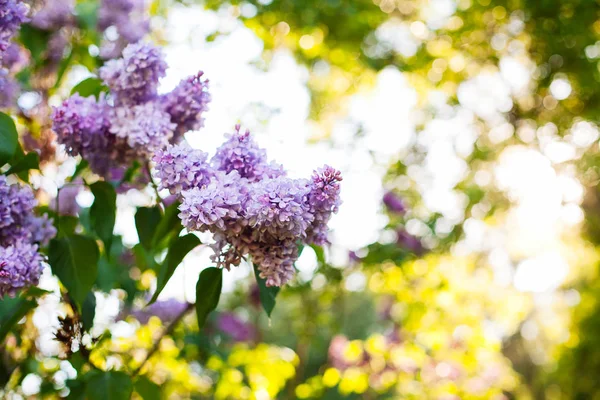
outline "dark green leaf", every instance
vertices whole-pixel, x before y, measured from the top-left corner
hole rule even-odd
[[[2,166],[12,159],[17,150],[18,144],[18,134],[13,119],[9,116],[3,113],[0,113],[0,167]]]
[[[98,9],[99,3],[95,1],[82,1],[75,6],[75,10],[77,15],[77,19],[80,25],[85,28],[92,31],[96,29]]]
[[[27,299],[20,297],[16,298],[6,298],[0,301],[0,343],[2,342],[12,327],[17,323],[31,310],[37,306],[37,300]]]
[[[136,381],[134,385],[135,391],[139,394],[142,399],[147,400],[159,400],[162,398],[161,393],[161,387],[144,376],[140,376]]]
[[[72,95],[76,93],[83,97],[87,97],[92,96],[98,98],[101,93],[108,91],[108,87],[103,84],[102,80],[94,77],[90,77],[82,81],[73,88],[71,92]]]
[[[129,400],[132,394],[133,388],[133,384],[131,379],[126,373],[118,371],[102,371],[96,370],[89,373],[86,388],[86,396],[91,400]]]
[[[66,384],[69,389],[69,395],[67,396],[67,400],[85,400],[85,394],[86,388],[85,383],[80,380],[66,380]]]
[[[56,216],[54,219],[55,225],[57,228],[57,233],[59,237],[72,236],[75,232],[76,228],[78,224],[78,218],[73,216]]]
[[[20,27],[20,40],[24,47],[28,49],[35,63],[38,64],[43,61],[44,57],[47,52],[48,46],[47,46],[51,33],[34,27],[31,25],[27,24]]]
[[[172,275],[177,267],[189,252],[200,244],[200,240],[193,234],[189,234],[184,236],[176,238],[170,246],[166,258],[161,266],[159,274],[157,278],[157,288],[152,298],[148,304],[154,303]]]
[[[146,250],[152,251],[153,238],[161,219],[161,209],[157,207],[148,208],[150,207],[143,207],[138,209],[135,215],[135,224],[140,242]]]
[[[202,271],[199,277],[196,288],[196,312],[198,321],[198,325],[201,330],[204,325],[209,313],[213,311],[218,305],[222,287],[222,278],[223,270],[215,267],[210,267]]]
[[[6,173],[6,175],[12,174],[16,174],[34,169],[39,169],[39,155],[35,152],[29,152],[22,158],[17,162],[11,166],[11,167]]]
[[[117,186],[121,186],[122,184],[127,183],[133,182],[136,176],[140,171],[141,164],[137,161],[134,161],[132,165],[125,171],[121,180],[117,184]]]
[[[181,221],[178,216],[178,212],[179,202],[174,202],[165,209],[164,215],[157,227],[154,235],[152,247],[155,249],[161,249],[160,244],[173,235],[177,235],[178,236],[182,229]]]
[[[69,179],[70,182],[74,181],[89,165],[89,163],[85,160],[81,160],[78,164],[73,174]]]
[[[100,181],[91,185],[90,188],[95,198],[94,202],[90,209],[90,221],[93,229],[101,240],[104,242],[106,254],[109,255],[111,247],[114,227],[116,218],[116,193],[113,187],[107,182]]]
[[[254,270],[259,290],[259,298],[262,305],[269,318],[276,304],[276,297],[279,292],[280,288],[275,286],[266,286],[266,280],[259,276],[260,272],[255,264],[254,266]]]
[[[84,236],[76,235],[66,237],[53,239],[50,244],[48,257],[53,273],[57,275],[73,300],[81,308],[96,279],[98,268],[99,251],[95,240]]]
[[[157,264],[152,255],[147,251],[145,249],[142,245],[138,243],[132,248],[136,261],[136,265],[143,271],[150,269],[157,271]]]
[[[82,321],[84,331],[89,331],[93,325],[96,309],[96,298],[93,292],[91,290],[85,299],[82,308]]]

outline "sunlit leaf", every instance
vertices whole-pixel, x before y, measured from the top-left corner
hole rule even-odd
[[[144,247],[147,250],[151,251],[152,249],[154,235],[161,220],[161,210],[157,207],[140,207],[135,214],[135,224],[140,242]]]
[[[190,234],[176,238],[170,246],[166,258],[162,264],[157,279],[157,288],[152,298],[148,304],[151,304],[155,302],[161,292],[164,288],[176,269],[188,253],[200,244],[200,240],[194,234]]]
[[[53,239],[50,244],[48,257],[53,273],[57,275],[75,303],[81,308],[96,279],[98,268],[99,251],[95,240],[88,237],[76,235],[61,238]]]
[[[276,304],[276,297],[280,290],[280,288],[275,286],[266,286],[266,280],[259,276],[260,272],[255,264],[254,266],[254,270],[259,290],[259,296],[260,302],[263,308],[269,317],[270,317],[273,310]]]
[[[100,181],[91,185],[90,188],[95,198],[90,210],[90,221],[93,228],[97,235],[104,242],[106,254],[109,255],[112,242],[113,233],[116,217],[116,193],[113,187],[107,182]]]
[[[14,156],[18,146],[18,134],[13,119],[9,116],[3,113],[0,113],[0,166],[2,166],[8,162]]]
[[[209,314],[216,308],[219,302],[222,286],[222,280],[223,270],[215,267],[211,267],[201,271],[196,287],[196,312],[198,321],[198,325],[200,329],[203,327]]]
[[[133,391],[133,384],[131,379],[126,373],[118,371],[102,371],[96,370],[89,373],[87,377],[86,394],[90,400],[129,400]]]

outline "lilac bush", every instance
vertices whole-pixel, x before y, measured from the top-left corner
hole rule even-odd
[[[42,257],[38,252],[38,244],[47,245],[50,239],[57,233],[47,216],[36,216],[33,209],[37,204],[32,191],[28,186],[22,187],[17,184],[9,184],[6,177],[0,175],[0,298],[6,295],[12,296],[20,289],[37,284],[42,271]]]
[[[11,39],[19,28],[21,24],[27,21],[28,6],[20,0],[0,0],[0,66],[3,57],[3,53],[9,48]]]

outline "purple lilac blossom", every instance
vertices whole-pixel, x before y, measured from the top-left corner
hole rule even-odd
[[[216,153],[211,162],[214,168],[228,173],[234,170],[238,171],[242,178],[246,178],[253,182],[259,181],[266,177],[273,178],[286,175],[282,166],[274,163],[267,163],[267,158],[266,151],[258,147],[247,129],[244,133],[240,133],[240,126],[236,125],[234,134],[226,135],[227,139],[225,143],[218,148]]]
[[[238,184],[241,180],[237,171],[227,174],[221,172],[213,177],[208,184],[200,188],[195,187],[182,192],[183,199],[179,209],[181,211],[180,216],[184,225],[190,229],[200,231],[222,232],[226,231],[237,232],[241,231],[241,225],[243,208],[247,195],[247,186]]]
[[[232,341],[239,342],[247,342],[253,340],[256,334],[255,328],[250,324],[243,321],[233,313],[222,313],[218,315],[217,324],[219,331],[226,334]]]
[[[15,244],[4,247],[0,246],[0,299],[7,295],[12,297],[21,289],[37,284],[41,275],[43,258],[37,251],[37,245],[30,244],[23,242],[16,242]]]
[[[53,199],[50,204],[50,208],[56,211],[58,215],[73,216],[77,216],[79,212],[80,207],[76,200],[77,197],[83,188],[83,183],[81,179],[79,179],[71,183],[68,183],[59,190],[56,198]]]
[[[182,143],[174,146],[170,145],[165,149],[158,151],[153,159],[156,164],[156,174],[159,181],[159,190],[168,189],[171,194],[177,194],[185,190],[195,187],[201,188],[209,183],[211,177],[215,174],[206,161],[209,155],[199,150],[193,149],[185,142]]]
[[[13,296],[18,290],[31,285],[37,284],[42,271],[42,257],[38,252],[37,242],[45,246],[57,232],[46,215],[40,216],[34,215],[34,209],[37,203],[30,187],[22,187],[17,184],[9,184],[5,176],[0,176],[0,298],[6,295]]]
[[[20,91],[20,87],[17,81],[14,77],[14,74],[21,70],[27,64],[27,58],[19,45],[11,43],[3,54],[0,67],[0,108],[9,108],[15,105]]]
[[[11,73],[15,73],[19,71],[28,64],[28,58],[26,52],[23,47],[15,43],[11,43],[3,54],[2,61],[2,66],[7,69]]]
[[[411,251],[417,255],[421,255],[425,252],[425,248],[423,246],[420,239],[406,232],[403,228],[399,228],[396,233],[397,233],[397,243],[399,246]]]
[[[315,172],[311,180],[289,178],[284,176],[285,172],[280,166],[277,174],[266,173],[266,153],[256,145],[248,132],[241,134],[237,126],[236,134],[229,136],[227,141],[217,151],[216,155],[208,163],[204,154],[193,158],[189,156],[192,150],[184,147],[171,148],[155,157],[156,166],[155,170],[161,181],[161,187],[181,196],[180,217],[184,226],[191,231],[212,232],[215,242],[212,246],[215,254],[212,258],[218,267],[238,266],[245,255],[250,255],[268,286],[282,286],[295,275],[294,263],[298,256],[298,246],[301,242],[327,244],[327,224],[331,216],[338,209],[341,177],[339,171],[327,166]],[[196,171],[201,171],[201,179],[197,179]],[[191,171],[187,176],[184,171]],[[210,171],[211,166],[216,170]]]
[[[340,195],[340,182],[342,181],[341,172],[327,165],[322,168],[314,172],[311,184],[311,190],[309,195],[310,211],[314,216],[314,220],[308,232],[308,241],[320,245],[328,244],[327,235],[328,229],[327,225],[333,213],[337,213],[341,204]]]
[[[45,215],[41,217],[36,216],[33,211],[37,203],[30,187],[24,186],[22,187],[17,184],[9,184],[4,176],[0,176],[0,247],[22,241],[33,243],[40,243],[44,245],[54,236],[56,232],[50,221]]]
[[[55,108],[52,115],[53,129],[57,135],[58,142],[64,145],[67,153],[73,156],[81,155],[90,165],[92,171],[103,176],[108,176],[115,165],[128,165],[133,157],[133,152],[123,140],[110,133],[110,123],[109,119],[110,108],[103,98],[97,100],[92,96],[84,98],[76,94],[63,102],[61,106]]]
[[[31,23],[34,27],[44,30],[56,30],[68,25],[72,22],[74,7],[74,0],[46,0],[41,8],[36,12],[32,18]]]
[[[53,110],[53,128],[57,135],[59,143],[64,145],[68,154],[75,156],[80,155],[89,163],[92,171],[110,180],[118,180],[135,160],[145,165],[153,153],[165,158],[160,163],[165,169],[158,172],[162,187],[179,192],[184,189],[207,184],[213,170],[199,152],[188,152],[181,147],[163,149],[175,139],[176,132],[181,133],[194,125],[193,120],[200,121],[205,104],[198,108],[196,103],[207,95],[205,88],[200,88],[202,94],[190,89],[191,99],[183,99],[185,90],[179,88],[176,95],[158,96],[156,92],[159,80],[164,74],[167,66],[159,49],[150,44],[138,43],[127,46],[123,52],[123,58],[106,63],[98,72],[111,90],[107,97],[101,96],[97,100],[92,97],[84,98],[76,94]],[[169,102],[176,98],[190,106],[187,110],[175,107]],[[146,173],[134,187],[149,183],[149,177]],[[186,175],[176,175],[182,172],[182,167],[188,171]],[[119,187],[127,191],[129,187],[124,184]]]
[[[254,228],[254,234],[262,238],[270,236],[280,239],[302,239],[314,218],[310,211],[310,206],[308,202],[308,196],[310,188],[306,180],[291,179],[286,177],[271,179],[265,179],[251,186],[250,198],[246,207],[246,216],[250,226]]]
[[[395,213],[399,214],[403,214],[406,212],[406,208],[401,198],[393,192],[389,191],[384,194],[382,200],[385,205],[389,211]]]
[[[208,80],[202,78],[204,72],[199,72],[197,75],[191,76],[181,81],[179,85],[171,92],[163,96],[163,101],[165,109],[170,115],[173,122],[177,124],[177,129],[172,140],[173,143],[177,143],[184,133],[191,130],[198,130],[204,126],[204,122],[203,113],[208,110],[208,104],[211,99],[208,89]]]
[[[153,102],[149,102],[140,105],[112,108],[110,115],[110,121],[111,125],[108,131],[117,137],[126,140],[128,145],[139,154],[151,154],[166,146],[172,136],[176,126],[170,120],[170,116],[157,105]]]
[[[110,35],[105,35],[105,39],[101,47],[101,56],[106,59],[114,58],[118,57],[126,46],[131,43],[135,43],[141,40],[149,31],[150,27],[150,23],[144,0],[101,0],[100,6],[98,12],[98,29],[105,32],[111,28],[115,30],[116,36],[109,39]]]
[[[25,3],[19,0],[0,0],[0,66],[2,60],[3,54],[8,48],[10,44],[10,40],[19,28],[21,24],[28,21],[27,15],[28,7]]]
[[[0,108],[8,108],[12,107],[15,103],[17,99],[20,87],[17,82],[9,73],[7,69],[0,68]]]
[[[146,324],[150,318],[154,316],[160,319],[165,324],[171,322],[181,314],[188,307],[188,303],[171,298],[167,300],[160,300],[142,309],[134,310],[130,313],[142,324]]]
[[[117,105],[133,105],[142,103],[154,99],[157,95],[157,89],[160,78],[164,77],[167,66],[160,48],[142,42],[127,46],[123,51],[123,57],[116,60],[110,60],[99,70],[99,74],[111,91]]]

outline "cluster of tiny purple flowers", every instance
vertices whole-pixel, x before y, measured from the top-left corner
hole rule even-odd
[[[160,79],[165,76],[167,65],[160,49],[149,44],[139,42],[127,46],[123,51],[123,57],[106,63],[99,71],[100,77],[110,89],[110,96],[101,96],[97,99],[92,96],[85,98],[75,94],[53,110],[53,129],[69,155],[80,155],[87,161],[94,172],[106,178],[119,175],[136,160],[145,163],[150,155],[170,144],[177,143],[186,131],[198,129],[203,125],[202,115],[208,108],[210,97],[207,90],[208,81],[199,78],[202,74],[184,80],[170,93],[158,95],[157,90]]]
[[[48,31],[57,30],[65,26],[72,24],[73,20],[75,4],[75,0],[46,0],[42,5],[35,13],[32,18],[31,23],[36,28]]]
[[[13,36],[19,28],[21,24],[27,21],[28,6],[20,0],[0,0],[0,61],[1,61],[4,51],[6,51],[10,44]]]
[[[98,12],[98,29],[105,32],[100,54],[104,59],[111,59],[119,56],[127,44],[138,42],[150,31],[150,22],[146,10],[145,0],[101,0]]]
[[[10,41],[19,28],[21,24],[27,21],[28,6],[20,0],[0,0],[0,108],[6,108],[11,106],[14,102],[18,93],[19,87],[13,76],[19,60],[14,57],[18,55],[19,48]]]
[[[191,231],[212,232],[215,240],[213,261],[220,267],[228,268],[232,265],[237,266],[246,255],[250,255],[268,286],[282,286],[295,275],[294,263],[298,256],[298,248],[301,243],[322,245],[327,243],[327,224],[332,214],[337,212],[340,202],[340,172],[328,166],[315,171],[311,179],[293,179],[287,176],[282,166],[268,161],[265,150],[258,147],[248,131],[242,133],[237,125],[236,132],[228,136],[226,141],[209,161],[206,153],[184,145],[172,146],[158,152],[154,159],[156,166],[155,171],[162,189],[168,189],[181,197],[180,216],[185,227]]]
[[[43,259],[38,250],[38,244],[46,245],[57,232],[46,215],[40,217],[34,214],[34,208],[37,204],[32,191],[29,187],[22,187],[17,184],[9,184],[5,176],[0,176],[0,299],[6,295],[14,296],[17,291],[38,283],[42,270]]]

